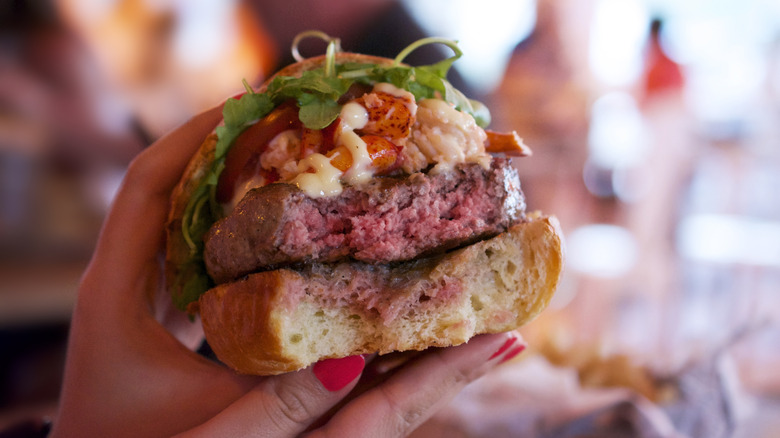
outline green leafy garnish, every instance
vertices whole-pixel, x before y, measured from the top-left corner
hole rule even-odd
[[[324,99],[318,96],[310,95],[298,100],[301,104],[299,112],[299,118],[304,125],[312,129],[323,129],[328,126],[331,122],[337,118],[341,110],[341,106],[335,101],[331,99]]]
[[[384,81],[412,93],[417,100],[438,97],[452,104],[457,110],[471,114],[479,126],[486,127],[490,122],[490,114],[486,107],[478,102],[467,98],[447,81],[446,76],[453,63],[463,55],[456,42],[441,38],[425,38],[417,41],[400,52],[391,65],[380,65],[351,62],[336,64],[336,54],[340,49],[340,42],[317,30],[298,35],[294,41],[293,56],[300,60],[297,45],[301,39],[313,36],[328,41],[325,63],[319,68],[305,72],[299,77],[276,77],[268,86],[264,93],[257,93],[244,81],[248,92],[238,99],[232,98],[225,103],[223,111],[224,124],[216,129],[217,139],[213,164],[188,202],[182,222],[182,234],[189,248],[189,257],[181,264],[176,282],[181,292],[173,298],[178,308],[184,309],[213,285],[203,262],[203,237],[213,223],[224,215],[215,197],[217,183],[225,165],[225,158],[229,149],[243,131],[287,100],[295,100],[299,109],[299,120],[309,129],[324,129],[340,115],[341,107],[337,100],[356,82],[372,85]],[[452,49],[454,55],[434,64],[416,67],[404,65],[403,60],[416,49],[427,44],[443,44]]]

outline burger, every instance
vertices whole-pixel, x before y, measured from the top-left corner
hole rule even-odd
[[[222,122],[197,150],[173,193],[167,229],[166,285],[176,306],[201,320],[207,342],[220,361],[242,374],[271,375],[298,370],[320,360],[360,354],[416,350],[464,343],[477,334],[510,331],[530,321],[547,306],[558,284],[563,264],[561,235],[555,218],[527,210],[517,171],[510,159],[531,154],[516,132],[503,133],[486,130],[491,118],[485,106],[464,96],[445,79],[451,64],[463,54],[455,42],[436,38],[421,39],[392,59],[342,52],[337,40],[324,36],[329,44],[325,55],[304,59],[292,48],[298,62],[284,68],[260,86],[225,102]],[[413,67],[402,63],[406,56],[422,44],[446,44],[455,54],[439,63]]]

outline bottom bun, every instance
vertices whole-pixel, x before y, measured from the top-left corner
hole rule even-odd
[[[358,354],[424,349],[431,346],[449,346],[464,343],[477,334],[502,332],[514,329],[530,321],[547,306],[557,286],[563,267],[562,243],[557,220],[552,217],[534,217],[495,237],[437,257],[389,266],[376,266],[353,262],[330,265],[313,265],[300,269],[281,269],[253,274],[231,283],[220,285],[210,290],[200,298],[199,309],[207,341],[219,359],[238,372],[246,374],[269,375],[298,370],[322,359],[343,357]]]

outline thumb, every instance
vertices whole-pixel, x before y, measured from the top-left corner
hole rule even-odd
[[[243,436],[262,437],[291,437],[299,435],[349,393],[355,385],[366,363],[361,355],[338,359],[327,359],[301,371],[266,378],[249,392],[206,423],[181,435],[183,437]]]

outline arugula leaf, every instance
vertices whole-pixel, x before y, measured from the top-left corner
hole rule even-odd
[[[198,299],[202,293],[212,287],[213,283],[207,272],[203,258],[203,237],[208,230],[218,217],[210,205],[211,195],[208,184],[201,184],[196,190],[185,210],[181,225],[182,236],[189,247],[189,252],[186,258],[178,267],[177,275],[174,281],[172,299],[177,308],[184,311],[189,303]]]
[[[398,67],[383,68],[377,67],[373,72],[373,82],[388,82],[401,89],[408,89],[409,85],[415,81],[415,72],[414,68],[398,66]]]
[[[492,117],[490,112],[488,108],[481,102],[473,99],[469,99],[473,112],[471,114],[474,118],[478,126],[485,128],[490,125],[492,121]]]
[[[218,139],[215,149],[215,158],[218,159],[224,157],[232,144],[242,131],[226,126],[219,126],[215,129]]]
[[[449,82],[444,82],[443,84],[445,88],[444,99],[448,102],[453,104],[457,110],[473,114],[473,109],[470,100],[458,90],[452,86]]]
[[[332,123],[339,115],[342,107],[334,100],[310,94],[307,94],[298,99],[299,107],[299,119],[308,129],[323,129]]]
[[[446,78],[448,72],[452,65],[460,56],[454,56],[438,62],[432,65],[423,67],[424,69],[429,71],[441,78]]]
[[[400,52],[394,60],[394,64],[397,65],[401,63],[408,55],[418,48],[424,45],[438,43],[446,45],[455,52],[454,56],[427,67],[437,72],[435,73],[439,76],[445,79],[451,64],[462,56],[462,52],[458,46],[456,41],[438,37],[429,37],[415,41]]]
[[[446,92],[446,88],[445,84],[447,81],[433,72],[423,67],[419,67],[415,69],[415,81],[421,86],[434,90],[443,96]]]
[[[306,94],[313,94],[325,98],[336,100],[348,89],[352,81],[336,77],[331,77],[325,76],[322,68],[304,72],[301,77],[276,77],[268,87],[266,94],[270,96],[274,102],[279,102],[288,99],[297,99]]]
[[[179,273],[174,289],[181,292],[172,295],[174,305],[179,309],[183,311],[187,311],[187,306],[192,302],[197,301],[204,292],[215,285],[207,273],[205,265],[201,258],[192,258],[179,267]]]
[[[247,93],[240,97],[240,99],[231,98],[227,100],[223,108],[223,118],[226,126],[235,127],[241,126],[249,121],[256,120],[262,117],[272,110],[275,106],[271,99],[267,94]]]

